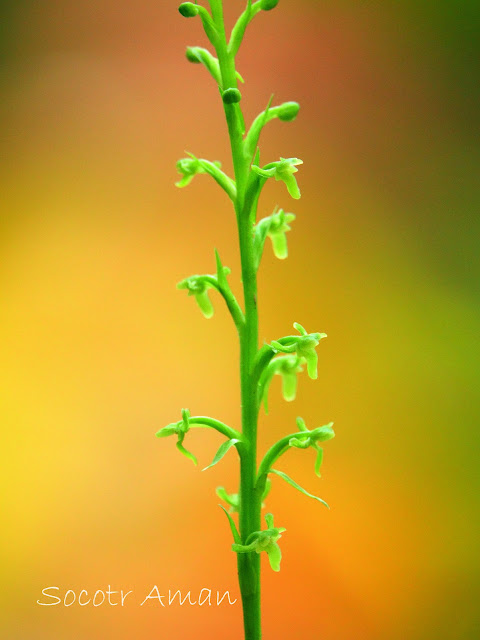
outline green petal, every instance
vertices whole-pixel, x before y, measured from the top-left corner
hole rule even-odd
[[[315,464],[315,472],[318,477],[321,477],[320,469],[323,461],[323,449],[317,445],[316,444],[312,446],[317,452],[317,454]]]
[[[271,468],[270,472],[275,474],[284,479],[290,485],[295,488],[303,494],[316,500],[323,504],[328,508],[330,508],[328,504],[323,500],[318,497],[311,494],[304,489],[299,485],[291,478],[283,472],[272,469]]]
[[[289,402],[295,400],[297,387],[297,376],[295,372],[290,371],[288,372],[282,372],[282,391],[284,399]]]
[[[297,417],[296,422],[297,425],[299,429],[299,431],[308,431],[305,422],[302,417]]]
[[[181,412],[182,416],[182,424],[184,433],[186,433],[189,429],[189,424],[190,412],[188,408],[184,408]]]
[[[294,199],[300,199],[301,195],[297,182],[294,176],[290,174],[281,174],[281,178],[284,182],[290,195]]]
[[[194,174],[190,174],[192,175],[184,175],[179,181],[175,182],[175,186],[179,187],[177,188],[182,188],[187,186],[193,179],[194,178]]]
[[[183,455],[189,459],[196,465],[198,464],[196,457],[190,452],[184,448],[181,442],[182,441],[180,441],[176,443],[176,445],[178,449]]]
[[[198,305],[204,316],[204,317],[208,319],[212,317],[214,313],[214,309],[212,304],[208,295],[208,291],[204,290],[195,294],[195,298]]]
[[[317,379],[318,375],[317,366],[318,368],[318,356],[314,348],[310,349],[306,349],[300,354],[305,358],[307,365],[307,371],[309,376],[312,380]]]
[[[267,526],[269,529],[273,528],[274,524],[274,517],[272,513],[268,513],[266,514],[265,515],[265,519]]]
[[[271,239],[273,251],[275,256],[279,259],[286,259],[288,256],[288,249],[287,240],[285,232],[280,232],[276,233],[270,233],[269,235]]]
[[[170,436],[176,434],[178,426],[175,422],[175,424],[165,426],[157,432],[155,433],[156,437],[161,438]]]
[[[207,470],[215,465],[223,458],[230,448],[241,441],[237,439],[230,439],[223,443],[219,448],[213,459],[212,463],[203,469],[203,471]]]
[[[280,547],[276,542],[272,542],[266,550],[270,564],[272,570],[276,572],[280,571],[280,564],[282,556]]]
[[[331,423],[315,429],[310,432],[310,437],[314,442],[321,441],[326,441],[331,439],[335,437],[335,433],[332,427],[334,422]]]

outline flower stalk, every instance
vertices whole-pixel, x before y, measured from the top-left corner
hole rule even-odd
[[[269,387],[276,373],[281,377],[284,399],[291,402],[296,396],[297,380],[305,365],[310,378],[317,378],[318,357],[315,349],[326,334],[308,332],[298,323],[293,324],[298,334],[283,337],[259,348],[257,277],[267,237],[271,239],[274,255],[283,261],[288,255],[286,234],[295,215],[279,209],[257,222],[257,207],[263,187],[270,177],[284,182],[291,197],[296,200],[301,196],[295,175],[303,161],[297,158],[285,158],[260,166],[259,140],[264,126],[275,119],[285,122],[294,121],[300,106],[294,101],[272,107],[272,98],[247,131],[241,107],[242,95],[237,84],[243,80],[236,68],[235,58],[249,24],[260,13],[274,9],[280,0],[247,0],[247,4],[228,38],[225,27],[222,0],[208,0],[209,10],[196,2],[183,2],[178,10],[183,17],[200,19],[215,54],[200,47],[187,47],[187,61],[205,66],[219,88],[228,129],[234,173],[232,178],[222,171],[220,163],[198,158],[192,154],[176,163],[180,177],[177,187],[186,187],[197,174],[210,174],[232,202],[236,217],[243,289],[243,308],[233,295],[227,280],[230,270],[223,266],[216,250],[216,274],[194,275],[184,279],[177,286],[193,296],[205,317],[210,318],[215,313],[209,292],[217,291],[224,300],[238,332],[240,353],[239,364],[241,411],[241,428],[237,430],[217,420],[203,416],[192,417],[187,409],[182,410],[182,419],[159,430],[157,437],[177,436],[177,449],[196,464],[196,458],[184,445],[185,436],[192,427],[212,428],[225,438],[207,469],[217,464],[232,449],[236,449],[240,462],[239,491],[230,494],[224,487],[217,488],[217,495],[228,507],[223,507],[233,538],[232,550],[236,553],[243,612],[245,640],[261,640],[261,553],[265,551],[273,571],[280,571],[281,551],[278,542],[285,528],[273,526],[273,514],[265,515],[266,529],[262,529],[261,511],[271,485],[270,476],[279,477],[304,494],[328,506],[325,501],[309,493],[283,472],[273,468],[281,456],[292,447],[302,449],[313,448],[317,453],[315,469],[318,476],[324,453],[317,443],[333,438],[332,423],[309,431],[301,418],[297,420],[298,431],[282,438],[268,450],[259,465],[257,461],[257,432],[259,411],[263,401],[266,411]]]

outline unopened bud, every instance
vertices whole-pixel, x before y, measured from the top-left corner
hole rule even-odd
[[[188,18],[197,16],[199,12],[199,10],[198,6],[191,2],[185,2],[180,5],[178,9],[181,15],[184,17]]]
[[[293,102],[286,102],[280,106],[278,114],[278,118],[282,121],[293,121],[297,117],[300,107],[299,103]]]
[[[279,1],[280,0],[261,0],[261,9],[265,11],[268,11],[273,9],[278,5]]]
[[[196,47],[187,47],[186,53],[186,57],[189,62],[194,63],[201,63],[201,59],[198,53],[198,48]]]
[[[222,92],[222,99],[225,104],[232,104],[240,102],[242,96],[239,90],[235,88],[229,88]]]

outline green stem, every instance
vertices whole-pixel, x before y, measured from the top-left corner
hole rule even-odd
[[[244,293],[244,305],[245,321],[239,332],[240,342],[240,368],[242,423],[242,433],[247,445],[240,457],[240,485],[239,526],[242,543],[253,533],[260,530],[261,494],[256,487],[257,463],[257,402],[253,366],[258,349],[257,279],[254,253],[252,212],[257,199],[245,196],[250,169],[244,150],[241,110],[239,104],[224,104],[230,140],[237,192],[235,201],[240,249],[242,278]],[[260,554],[250,552],[237,555],[239,583],[242,597],[245,640],[261,640],[260,577]],[[234,53],[228,50],[223,14],[222,0],[210,0],[213,19],[219,35],[216,48],[221,72],[223,89],[237,87]]]
[[[225,436],[229,439],[238,439],[244,442],[243,436],[234,429],[223,423],[219,421],[209,417],[205,416],[195,416],[189,418],[189,424],[192,426],[204,426],[212,428],[216,430],[220,433]]]

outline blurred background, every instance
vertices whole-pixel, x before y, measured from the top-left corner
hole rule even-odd
[[[177,453],[173,440],[155,440],[154,431],[179,417],[182,406],[238,426],[239,406],[236,334],[218,297],[215,317],[207,322],[176,282],[193,273],[213,272],[216,246],[238,293],[239,265],[234,216],[227,199],[210,178],[201,175],[185,190],[176,189],[175,161],[189,151],[232,167],[218,90],[203,68],[185,61],[185,45],[208,46],[199,21],[182,19],[173,0],[73,2],[10,0],[3,4],[1,35],[1,279],[2,569],[2,636],[11,640],[126,638],[242,638],[241,606],[137,606],[152,587],[197,592],[203,587],[239,595],[229,529],[214,492],[217,485],[236,491],[238,468],[233,451],[216,468],[200,473],[220,444],[218,433],[190,433],[187,446],[199,457],[199,469]],[[284,527],[282,572],[275,574],[264,563],[264,638],[331,640],[473,640],[480,637],[479,469],[480,191],[479,91],[480,7],[475,1],[282,0],[275,11],[260,14],[250,28],[238,58],[245,114],[249,122],[275,92],[275,101],[296,100],[303,106],[296,123],[271,122],[261,141],[263,163],[291,155],[305,160],[297,176],[304,197],[292,202],[282,182],[267,184],[258,213],[269,216],[276,204],[295,214],[287,262],[277,261],[267,245],[260,277],[261,341],[290,333],[294,320],[330,336],[319,345],[319,381],[301,375],[296,403],[284,403],[277,378],[270,391],[270,415],[261,417],[260,449],[292,430],[298,414],[313,428],[334,419],[337,438],[326,444],[322,479],[313,475],[313,451],[291,451],[280,467],[331,505],[331,512],[276,479],[267,506]],[[55,585],[61,590],[133,589],[136,599],[122,607],[38,607],[42,588]],[[244,8],[241,0],[227,0],[228,24]]]

